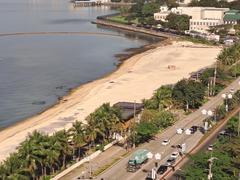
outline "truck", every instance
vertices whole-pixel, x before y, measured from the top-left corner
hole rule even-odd
[[[135,172],[139,169],[140,169],[142,164],[146,163],[148,159],[147,155],[149,152],[148,150],[144,149],[140,149],[138,150],[134,153],[133,154],[130,158],[127,165],[127,171],[130,172]]]

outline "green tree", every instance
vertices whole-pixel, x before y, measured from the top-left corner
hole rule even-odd
[[[154,94],[152,98],[148,100],[143,100],[144,106],[145,108],[150,109],[157,109],[162,110],[163,108],[167,108],[171,106],[172,104],[172,86],[161,86]]]
[[[74,122],[72,127],[69,131],[70,133],[71,138],[72,136],[72,140],[74,144],[74,146],[77,150],[78,154],[78,158],[80,158],[81,154],[81,149],[84,144],[86,144],[85,138],[86,132],[85,127],[82,122],[78,121],[77,121],[75,122]]]
[[[138,124],[137,123],[136,130],[136,144],[137,144],[148,141],[150,139],[158,132],[158,128],[151,122],[143,121]]]
[[[147,3],[143,5],[142,10],[142,14],[145,18],[146,17],[152,16],[153,18],[154,13],[158,12],[159,11],[159,7],[158,4],[154,3]]]
[[[186,15],[180,15],[172,13],[171,13],[166,17],[167,23],[165,23],[165,26],[168,28],[173,29],[179,31],[184,31],[189,29],[189,24],[190,16]]]
[[[62,163],[60,164],[62,164],[62,168],[66,168],[66,162],[67,156],[68,158],[71,154],[72,156],[72,148],[69,143],[69,134],[66,130],[63,130],[56,132],[54,135],[57,141],[60,145],[61,146],[60,157]]]
[[[174,100],[180,104],[182,106],[186,106],[187,111],[189,107],[192,108],[196,108],[200,107],[203,103],[205,92],[205,88],[202,83],[193,81],[194,80],[188,80],[184,79],[180,81],[174,86],[172,95]]]

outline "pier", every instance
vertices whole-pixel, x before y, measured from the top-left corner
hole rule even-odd
[[[74,6],[74,7],[81,6],[83,7],[88,6],[92,6],[101,5],[102,4],[100,0],[78,0],[73,2]]]
[[[136,3],[127,3],[120,1],[122,2],[111,2],[111,0],[72,0],[71,2],[73,3],[74,7],[80,6],[78,7],[94,6],[98,6],[103,5],[108,6],[112,6],[116,7],[121,6],[131,6],[135,4]]]

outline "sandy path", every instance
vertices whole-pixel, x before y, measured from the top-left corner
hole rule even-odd
[[[60,103],[46,111],[23,122],[8,128],[0,132],[0,161],[4,159],[12,152],[14,152],[19,143],[23,141],[28,134],[35,130],[41,131],[45,133],[52,133],[60,129],[69,128],[74,120],[79,120],[84,121],[84,118],[98,107],[105,102],[115,103],[119,101],[135,101],[140,102],[142,99],[151,97],[154,90],[164,84],[168,84],[175,83],[179,80],[185,77],[188,77],[190,73],[206,66],[212,65],[215,61],[215,59],[220,50],[220,47],[208,47],[201,45],[194,45],[189,42],[175,42],[171,45],[163,46],[159,47],[134,56],[125,61],[121,67],[115,72],[108,76],[77,88],[73,93],[63,99]],[[169,70],[167,65],[176,65],[176,70]]]

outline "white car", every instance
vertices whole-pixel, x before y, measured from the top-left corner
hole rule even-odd
[[[209,151],[213,151],[213,145],[209,145],[208,148]]]
[[[179,152],[176,151],[171,154],[171,158],[173,158],[177,159],[178,155],[179,157]]]
[[[169,139],[165,139],[162,143],[162,145],[166,146],[166,145],[170,144],[170,140]]]
[[[234,94],[235,91],[234,88],[231,88],[229,92],[233,94]]]

